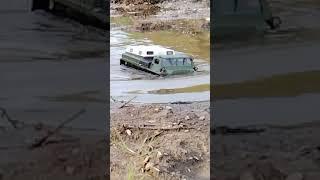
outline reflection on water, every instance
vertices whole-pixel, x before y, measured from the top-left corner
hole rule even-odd
[[[156,32],[137,33],[139,32],[132,33],[130,36],[134,38],[140,38],[145,37],[156,43],[160,45],[174,47],[177,51],[181,51],[195,56],[195,58],[203,59],[204,60],[208,62],[210,62],[210,33],[208,32],[203,32],[195,36],[184,34],[178,32],[168,31],[154,31]]]
[[[135,95],[138,97],[133,100],[136,102],[162,102],[185,101],[202,101],[209,100],[209,83],[210,79],[209,56],[209,37],[205,40],[206,35],[202,34],[197,37],[188,36],[177,33],[169,32],[133,33],[128,33],[112,27],[110,34],[110,90],[111,96],[115,97],[119,99]],[[199,67],[199,71],[192,74],[161,77],[144,72],[131,68],[124,67],[119,65],[119,60],[127,45],[143,45],[141,44],[148,45],[155,44],[160,45],[174,49],[179,52],[183,52],[192,55],[195,59],[195,64]],[[163,89],[175,89],[172,91],[167,91]]]

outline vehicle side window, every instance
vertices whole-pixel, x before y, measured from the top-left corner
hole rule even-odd
[[[181,58],[177,59],[177,65],[180,66],[184,65],[185,58],[183,59],[179,59]]]
[[[167,51],[167,53],[165,54],[169,55],[173,55],[173,51]]]
[[[155,64],[159,64],[159,59],[155,59],[154,63],[155,61]]]
[[[153,55],[154,54],[153,51],[147,51],[147,55]]]
[[[143,54],[142,53],[142,51],[139,51],[139,55]]]
[[[192,59],[188,58],[184,58],[184,65],[191,65],[192,63]]]

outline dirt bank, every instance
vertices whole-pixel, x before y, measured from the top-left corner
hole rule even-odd
[[[209,102],[202,103],[180,104],[143,104],[129,105],[120,109],[122,103],[116,103],[112,105],[111,112],[111,179],[137,179],[141,178],[148,179],[209,179],[209,151],[209,124],[210,120],[209,113]]]
[[[284,127],[262,127],[253,129],[251,126],[251,131],[242,131],[245,129],[229,130],[228,134],[225,128],[224,134],[219,133],[213,134],[215,146],[213,156],[214,163],[215,179],[220,180],[246,180],[265,180],[269,179],[278,180],[316,180],[320,178],[320,149],[318,141],[320,125],[319,122],[316,122]]]
[[[141,0],[143,1],[115,1],[111,3],[111,16],[115,18],[113,22],[117,22],[116,16],[120,18],[126,17],[130,19],[131,23],[129,30],[142,31],[174,30],[179,31],[190,34],[196,34],[203,31],[208,31],[210,26],[210,6],[209,1],[205,0],[195,1],[178,0],[174,1],[154,1],[151,3]]]
[[[0,180],[36,179],[45,179],[49,180],[64,179],[78,180],[93,179],[99,180],[106,179],[106,154],[104,132],[94,130],[76,129],[65,127],[54,133],[42,142],[41,140],[53,132],[56,127],[51,126],[47,126],[43,124],[24,124],[20,120],[16,129],[6,121],[6,115],[1,119],[0,139],[1,143],[0,150],[1,163],[0,164]]]

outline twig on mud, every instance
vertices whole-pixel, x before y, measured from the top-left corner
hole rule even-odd
[[[170,104],[192,104],[192,102],[182,101],[177,101],[173,102],[170,102]]]
[[[120,142],[118,143],[117,144],[122,147],[129,151],[129,152],[133,154],[137,154],[138,153],[134,151],[128,147],[127,146],[123,140],[120,133],[116,128],[114,132],[117,134],[117,138],[118,137]]]
[[[121,106],[118,108],[120,109],[124,107],[134,99],[138,96],[136,96],[132,98],[126,102]]]
[[[18,121],[17,120],[13,120],[9,115],[10,114],[8,114],[6,109],[2,107],[0,107],[1,115],[2,118],[6,118],[9,123],[16,129],[19,127],[17,125]]]
[[[158,132],[152,136],[145,138],[143,142],[146,143],[147,141],[151,141],[158,136],[164,132],[165,131],[161,131],[159,132]]]
[[[35,149],[33,148],[41,147],[47,140],[49,138],[53,135],[57,133],[61,129],[68,123],[76,119],[81,115],[87,111],[85,109],[81,109],[81,110],[73,115],[69,118],[68,118],[57,126],[53,131],[49,131],[46,135],[34,143],[30,146],[30,149]]]
[[[128,151],[134,154],[138,154],[136,152],[127,147],[125,147]]]

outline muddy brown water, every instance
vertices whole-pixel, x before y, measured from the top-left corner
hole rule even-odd
[[[110,90],[110,94],[114,99],[121,100],[127,100],[137,96],[132,102],[141,103],[165,103],[179,101],[206,101],[210,99],[209,92],[210,73],[209,50],[210,45],[208,34],[202,34],[196,37],[181,34],[172,32],[164,31],[142,33],[132,32],[123,32],[120,28],[112,27],[110,35]],[[179,52],[187,53],[195,58],[195,64],[199,67],[199,71],[192,74],[161,77],[119,65],[120,56],[128,45],[136,45],[140,44],[151,45],[155,44],[174,49]]]
[[[99,129],[99,132],[105,133],[106,115],[105,103],[107,102],[106,88],[107,78],[106,51],[106,31],[100,30],[80,24],[67,18],[62,17],[58,17],[43,11],[30,11],[31,0],[13,0],[8,2],[4,1],[0,3],[0,19],[1,23],[0,34],[0,106],[6,108],[12,118],[28,123],[35,122],[41,122],[52,125],[58,124],[82,108],[86,108],[88,112],[68,125],[75,128],[90,129]],[[0,125],[8,125],[6,122],[1,120]]]
[[[246,37],[248,38],[239,37],[236,39],[216,42],[214,53],[214,61],[215,65],[213,71],[215,75],[213,88],[214,110],[215,115],[214,119],[215,125],[241,126],[252,125],[288,125],[316,121],[320,120],[320,112],[317,107],[320,105],[319,77],[320,64],[319,60],[320,40],[320,27],[318,21],[320,14],[319,6],[311,6],[291,2],[279,1],[275,0],[272,5],[276,8],[275,13],[282,18],[283,23],[280,29],[275,32],[267,32],[261,35]]]

